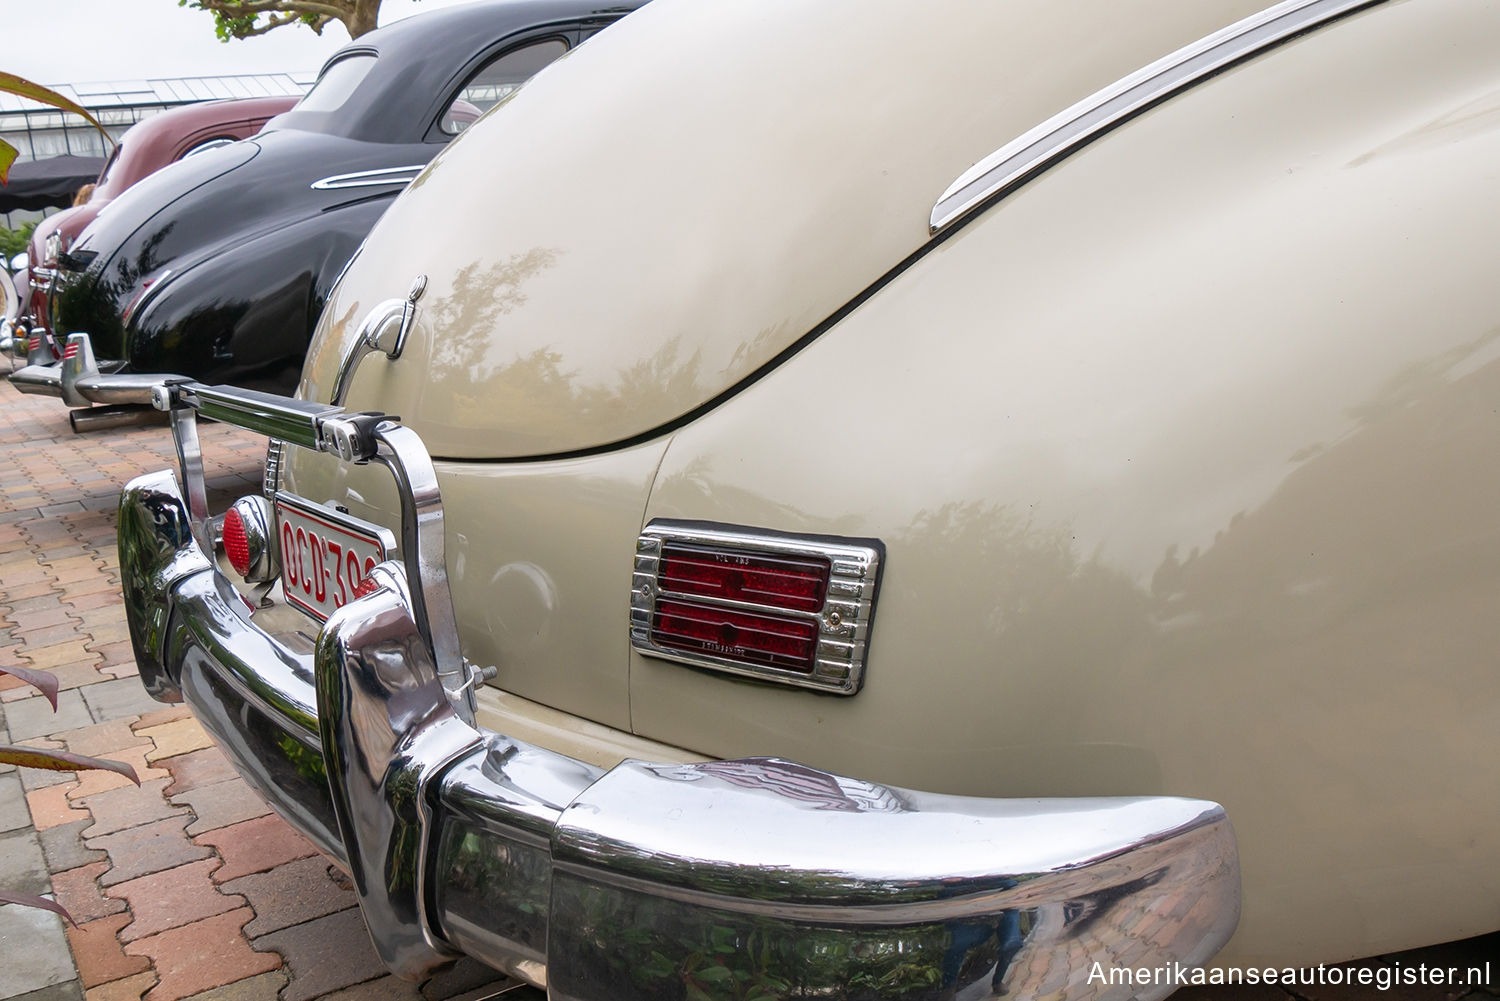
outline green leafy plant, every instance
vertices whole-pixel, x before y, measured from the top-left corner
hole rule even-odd
[[[324,26],[335,20],[344,25],[352,39],[375,29],[382,0],[178,0],[180,6],[209,11],[215,17],[215,32],[221,41],[257,36],[286,25],[306,25],[320,35]]]
[[[10,73],[0,72],[0,91],[17,95],[81,116],[96,128],[105,139],[108,146],[112,148],[114,143],[100,122],[84,108],[55,91]],[[18,156],[17,148],[0,139],[0,185],[7,182],[10,168]]]
[[[36,222],[26,222],[17,229],[0,229],[0,260],[8,260],[27,248],[32,234],[36,227]]]
[[[69,752],[4,744],[0,744],[0,763],[56,771],[108,770],[126,777],[138,786],[140,782],[132,766],[122,762],[75,754]],[[56,712],[57,706],[58,683],[50,673],[13,666],[0,667],[0,674],[8,674],[39,690]],[[0,903],[12,903],[47,909],[56,913],[76,924],[66,910],[54,901],[39,896],[0,889]]]

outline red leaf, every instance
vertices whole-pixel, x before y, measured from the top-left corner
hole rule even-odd
[[[0,889],[0,903],[16,904],[49,910],[60,915],[76,927],[76,922],[64,907],[54,901],[42,897]]]
[[[9,674],[38,689],[49,701],[55,712],[57,708],[58,681],[50,672],[33,670],[16,666],[0,666],[0,674]]]
[[[69,752],[38,749],[22,746],[0,745],[0,763],[57,771],[108,770],[126,777],[139,786],[140,781],[132,766],[127,763],[75,754]]]

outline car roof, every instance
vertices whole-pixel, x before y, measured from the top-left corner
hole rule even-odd
[[[241,123],[268,119],[289,109],[294,100],[283,95],[195,103],[167,110],[143,120],[132,126],[121,139],[120,159],[110,171],[110,177],[101,187],[108,186],[107,197],[114,197],[144,176],[171,161],[179,143],[195,133],[228,130]]]
[[[526,30],[559,23],[596,21],[601,25],[643,5],[645,0],[602,3],[598,0],[483,0],[473,3],[423,13],[372,31],[339,50],[323,67],[320,78],[337,62],[363,54],[375,54],[376,61],[351,95],[335,111],[299,111],[296,107],[274,120],[269,129],[295,129],[324,133],[367,142],[420,143],[450,91],[480,59],[500,48],[502,40]]]

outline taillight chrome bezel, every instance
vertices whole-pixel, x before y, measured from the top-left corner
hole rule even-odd
[[[713,670],[846,696],[856,694],[863,685],[872,619],[885,549],[880,541],[782,533],[758,529],[699,522],[653,520],[638,537],[632,584],[630,631],[632,646],[644,655]],[[664,547],[676,543],[754,557],[795,556],[828,560],[831,569],[822,607],[813,612],[673,591],[663,584],[662,557]],[[817,626],[816,656],[810,672],[789,670],[709,653],[684,650],[661,645],[652,636],[659,601],[684,602],[811,622]]]
[[[247,583],[262,584],[274,581],[280,574],[279,550],[275,534],[276,519],[270,503],[264,497],[249,495],[237,500],[230,509],[238,519],[243,529],[248,550],[249,562],[247,572],[240,575]],[[221,523],[220,536],[222,545],[223,527]],[[229,562],[227,550],[225,560]]]

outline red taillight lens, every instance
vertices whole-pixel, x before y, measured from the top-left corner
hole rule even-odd
[[[819,630],[815,622],[803,619],[785,619],[684,601],[663,600],[658,603],[651,638],[661,646],[704,653],[782,669],[809,672],[813,669]]]
[[[222,537],[225,554],[232,568],[242,577],[248,575],[252,562],[250,545],[244,522],[239,512],[234,508],[230,508],[223,519]]]
[[[631,581],[630,637],[633,648],[649,656],[820,691],[852,696],[860,688],[883,551],[879,540],[789,534],[718,524],[653,520],[637,539]]]
[[[378,587],[377,582],[370,576],[366,575],[360,579],[354,588],[353,593],[354,598],[361,598],[374,592]]]
[[[679,544],[666,544],[663,549],[659,578],[662,589],[674,592],[815,613],[823,608],[830,569],[829,560],[791,555],[786,556],[754,555]]]

